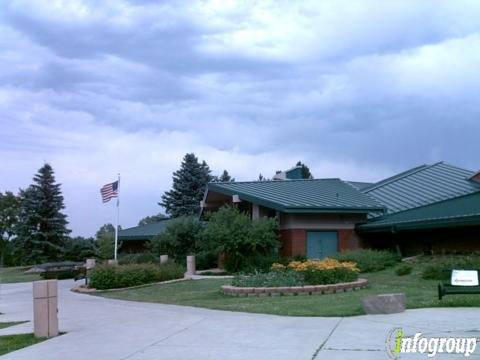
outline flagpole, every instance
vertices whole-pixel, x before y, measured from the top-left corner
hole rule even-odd
[[[116,203],[117,211],[116,223],[115,232],[115,239],[114,254],[114,258],[115,262],[117,260],[118,244],[118,235],[119,221],[119,217],[120,189],[120,173],[118,173],[118,177],[117,198],[117,205]]]

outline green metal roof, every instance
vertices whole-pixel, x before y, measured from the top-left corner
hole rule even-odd
[[[373,184],[369,182],[350,181],[349,181],[345,181],[350,184],[359,190],[362,190],[366,188],[371,186]]]
[[[168,225],[173,219],[164,219],[159,222],[140,226],[133,227],[125,229],[119,231],[118,239],[122,241],[137,240],[149,240],[155,236],[163,232]]]
[[[228,195],[239,195],[240,199],[254,203],[283,212],[353,212],[362,213],[373,211],[379,211],[383,210],[383,206],[367,195],[364,194],[352,185],[339,179],[305,179],[299,180],[256,181],[250,182],[208,183],[208,190]]]
[[[411,209],[441,201],[480,191],[480,185],[477,183],[468,179],[474,172],[456,167],[442,162],[440,162],[429,166],[425,165],[420,166],[374,184],[363,189],[362,192],[374,198],[380,203],[384,204],[387,209],[387,213],[394,213]]]
[[[379,232],[386,231],[436,228],[473,225],[480,225],[480,192],[476,192],[451,199],[442,201],[389,215],[387,215],[371,220],[365,224],[359,225],[357,228],[362,231],[375,231]]]

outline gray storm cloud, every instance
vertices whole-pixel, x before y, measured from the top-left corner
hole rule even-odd
[[[103,223],[113,221],[111,209],[99,203],[98,188],[122,172],[122,226],[133,226],[140,218],[160,210],[156,204],[162,193],[169,188],[172,174],[186,151],[193,151],[219,174],[225,167],[239,180],[254,180],[260,172],[267,176],[300,160],[310,165],[315,176],[373,181],[418,164],[443,160],[472,169],[480,168],[478,155],[480,72],[480,7],[476,1],[301,1],[232,2],[216,1],[185,2],[181,1],[44,1],[2,1],[0,10],[0,192],[27,186],[34,172],[46,161],[51,163],[63,185],[69,218],[75,234],[90,235]]]

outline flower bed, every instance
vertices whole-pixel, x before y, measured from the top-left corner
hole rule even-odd
[[[364,279],[357,279],[356,281],[345,283],[341,283],[325,285],[288,286],[276,287],[239,287],[228,285],[221,286],[224,294],[235,296],[263,296],[286,295],[297,295],[306,294],[304,295],[335,293],[341,291],[357,290],[366,287],[368,284],[368,280]]]
[[[359,269],[357,267],[356,263],[347,261],[341,262],[335,259],[327,258],[321,260],[291,261],[285,268],[286,270],[290,269],[303,275],[306,284],[313,285],[333,284],[343,282],[352,282],[358,278]],[[280,264],[273,264],[272,268],[277,269],[281,269],[282,265]]]
[[[323,260],[291,261],[288,265],[284,265],[276,263],[272,265],[271,271],[266,273],[259,273],[248,276],[237,275],[232,281],[231,286],[222,286],[223,293],[235,295],[284,294],[318,293],[335,292],[339,290],[348,290],[363,287],[368,283],[365,279],[358,280],[358,269],[355,263],[351,262],[341,262],[334,259],[327,258]]]

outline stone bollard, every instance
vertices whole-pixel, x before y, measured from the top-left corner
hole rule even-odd
[[[33,282],[34,332],[35,337],[52,337],[57,336],[59,332],[58,327],[58,291],[57,280],[45,280],[43,281],[37,281]]]
[[[364,310],[366,314],[387,314],[400,313],[405,311],[406,305],[405,306],[406,300],[404,293],[396,293],[394,294],[382,294],[374,296],[369,297],[362,299],[362,305]]]
[[[107,265],[118,265],[118,261],[113,259],[109,259],[108,261],[107,259]]]
[[[164,264],[168,262],[168,255],[160,255],[160,264]]]
[[[85,265],[86,269],[93,269],[96,265],[96,260],[94,259],[86,259],[86,263]]]
[[[195,275],[196,273],[196,267],[195,256],[193,255],[191,256],[187,256],[187,270],[186,275]]]

